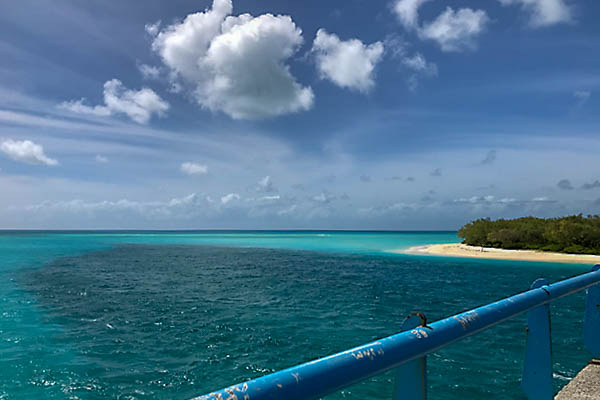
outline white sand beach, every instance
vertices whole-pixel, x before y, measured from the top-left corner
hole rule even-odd
[[[600,264],[600,256],[595,255],[570,254],[522,250],[509,250],[465,245],[460,243],[451,243],[447,244],[440,244],[417,246],[406,249],[391,250],[390,252],[402,254],[427,255],[480,258],[489,259],[552,262],[590,264]]]

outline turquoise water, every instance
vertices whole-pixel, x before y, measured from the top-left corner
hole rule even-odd
[[[562,264],[463,259],[389,254],[387,250],[425,244],[458,241],[453,232],[247,232],[2,232],[0,236],[0,399],[57,398],[105,398],[126,399],[187,398],[396,333],[406,314],[422,310],[432,321],[524,290],[539,276],[555,281],[590,270],[587,266]],[[430,399],[524,398],[518,388],[524,342],[524,317],[518,318],[446,348],[429,357]],[[581,342],[584,296],[579,294],[552,304],[554,368],[556,389],[565,384],[590,359]],[[386,374],[336,393],[327,398],[377,399],[390,397],[392,376]]]

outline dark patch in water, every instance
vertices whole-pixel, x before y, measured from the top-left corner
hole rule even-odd
[[[68,385],[62,384],[63,392],[83,398],[187,398],[367,342],[397,332],[405,315],[413,311],[423,311],[430,321],[522,291],[540,274],[540,270],[508,265],[410,257],[382,257],[339,255],[281,250],[230,248],[203,246],[130,245],[58,260],[40,269],[26,272],[21,278],[23,285],[38,297],[49,323],[59,324],[65,329],[54,337],[41,340],[44,346],[67,346],[75,349],[75,356],[68,366]],[[484,333],[467,339],[431,356],[429,363],[431,399],[523,398],[518,388],[524,345],[524,318],[520,317]],[[571,377],[587,359],[580,340],[583,296],[576,296],[553,306],[554,355],[557,373]],[[349,388],[330,398],[390,398],[392,382],[389,374]],[[569,269],[543,271],[550,282],[567,277]]]

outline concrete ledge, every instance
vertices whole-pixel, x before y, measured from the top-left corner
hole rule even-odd
[[[585,368],[578,373],[576,377],[559,392],[555,398],[555,400],[596,400],[600,399],[600,360],[592,360]]]

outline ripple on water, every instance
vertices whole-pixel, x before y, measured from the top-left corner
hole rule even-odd
[[[431,321],[525,289],[542,272],[517,263],[502,265],[486,262],[468,262],[425,258],[327,254],[295,251],[201,246],[132,245],[58,260],[38,270],[23,272],[18,282],[37,297],[48,323],[62,327],[51,336],[39,338],[39,357],[50,356],[55,349],[72,348],[64,362],[31,378],[30,385],[60,386],[60,393],[81,398],[187,398],[337,351],[397,332],[404,316],[413,311],[424,311]],[[495,398],[500,399],[522,398],[518,386],[524,340],[523,317],[456,344],[429,357],[431,399]],[[587,359],[579,339],[571,336],[569,327],[582,320],[583,300],[581,296],[560,302],[560,307],[553,307],[554,356],[560,364],[556,384],[563,385]],[[391,392],[391,377],[388,373],[335,394],[331,398],[387,398]],[[568,267],[544,270],[545,277],[552,282],[571,274]]]

